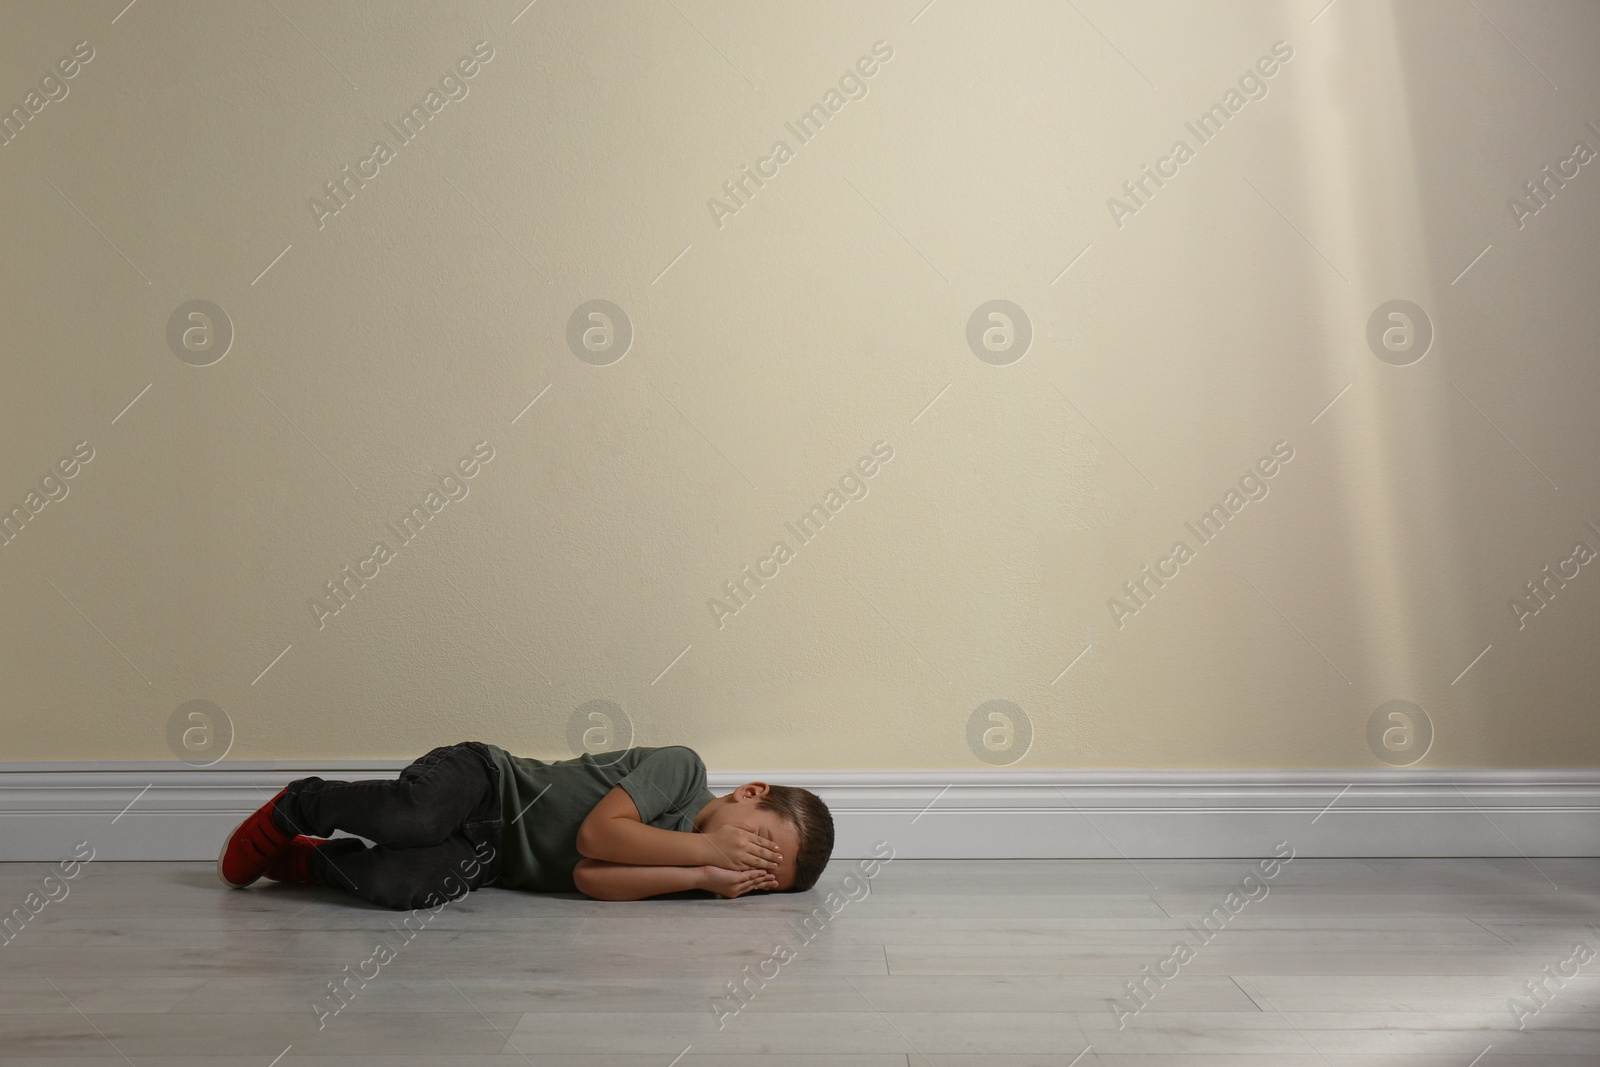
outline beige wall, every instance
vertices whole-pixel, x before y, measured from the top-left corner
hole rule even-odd
[[[1400,698],[1425,710],[1435,735],[1421,766],[1593,765],[1600,757],[1594,702],[1600,582],[1588,565],[1521,624],[1510,602],[1583,543],[1599,551],[1594,364],[1600,165],[1589,164],[1520,221],[1507,199],[1600,136],[1594,5],[1282,4],[666,3],[273,3],[4,4],[0,105],[17,108],[79,41],[94,51],[0,150],[5,348],[0,374],[0,507],[37,508],[0,549],[5,759],[167,759],[175,710],[209,700],[233,723],[232,759],[405,757],[468,737],[539,755],[567,756],[573,710],[605,698],[632,716],[638,742],[694,744],[713,768],[1382,767],[1367,735],[1375,708]],[[1368,348],[1368,318],[1395,298],[1421,305],[1436,335],[1422,360],[1393,366]],[[634,334],[621,361],[593,366],[568,347],[568,317],[594,298],[618,304]],[[168,321],[191,299],[219,305],[235,333],[221,360],[172,347]],[[995,298],[1023,309],[1032,343],[982,360],[967,343],[969,318]],[[982,760],[969,747],[969,718],[992,699],[1022,708],[1034,737]],[[1207,144],[1186,129],[1278,43],[1291,52]],[[482,56],[408,145],[388,129],[480,41]],[[809,544],[788,528],[881,443],[879,462]],[[480,461],[408,545],[389,530],[482,441]],[[783,139],[790,155],[741,208],[718,219],[708,202]],[[860,63],[865,87],[804,144],[787,127]],[[1192,554],[1140,610],[1117,617],[1110,602],[1184,540]],[[708,603],[783,541],[790,555],[734,615]],[[1193,154],[1143,202],[1107,203],[1182,138]],[[378,139],[394,149],[336,215],[322,186],[368,160]],[[346,565],[378,570],[336,615],[325,589]],[[1277,446],[1282,461],[1249,502],[1226,494]],[[1215,503],[1238,508],[1210,544],[1185,529]],[[40,481],[82,441],[71,479]]]

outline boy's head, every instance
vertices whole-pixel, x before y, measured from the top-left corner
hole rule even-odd
[[[751,782],[718,799],[697,829],[706,832],[724,823],[741,826],[777,842],[782,859],[775,873],[779,891],[805,891],[815,884],[829,861],[834,843],[833,822],[828,808],[818,796],[803,788]]]

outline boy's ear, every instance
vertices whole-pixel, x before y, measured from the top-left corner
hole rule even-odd
[[[739,800],[748,801],[758,800],[767,796],[770,791],[769,784],[762,782],[751,782],[738,787],[733,793]]]

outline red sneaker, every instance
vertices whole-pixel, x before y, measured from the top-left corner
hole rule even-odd
[[[328,840],[295,835],[281,853],[264,872],[265,877],[275,881],[314,884],[309,865],[312,853],[317,846],[326,844]]]
[[[272,809],[287,790],[281,790],[278,794],[246,819],[231,833],[218,857],[217,867],[219,878],[227,885],[234,888],[243,888],[255,882],[289,845],[292,836],[278,829],[271,820]]]

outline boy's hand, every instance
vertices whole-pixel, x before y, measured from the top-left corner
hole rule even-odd
[[[701,867],[704,888],[721,897],[730,899],[755,890],[775,890],[777,886],[776,878],[766,870],[756,869],[737,871],[715,866]]]
[[[777,843],[745,828],[725,823],[704,835],[716,853],[716,865],[742,871],[754,869],[775,870],[781,859]]]

